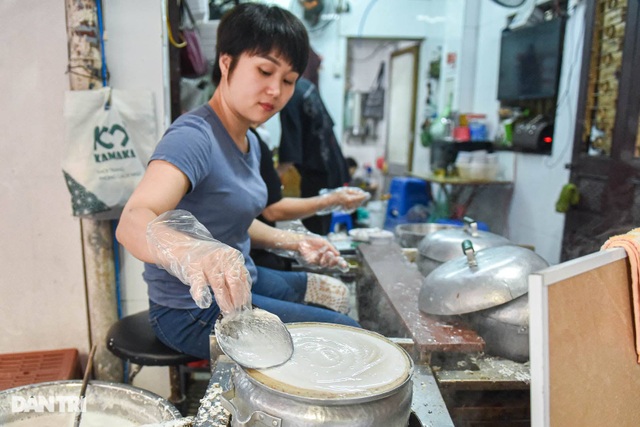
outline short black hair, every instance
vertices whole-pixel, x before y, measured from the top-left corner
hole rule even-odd
[[[265,55],[274,50],[290,62],[294,71],[302,75],[307,65],[309,53],[309,40],[307,31],[302,22],[290,12],[277,6],[257,3],[241,3],[226,13],[221,19],[217,32],[216,58],[212,74],[213,83],[218,87],[221,77],[219,59],[222,54],[229,54],[232,58],[229,72],[233,71],[239,57],[245,52],[254,55]]]
[[[354,158],[350,157],[346,157],[345,159],[346,163],[349,168],[354,167],[356,167],[357,169],[358,164]]]

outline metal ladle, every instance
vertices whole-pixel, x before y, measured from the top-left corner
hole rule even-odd
[[[216,339],[223,352],[234,361],[243,367],[254,369],[262,369],[280,365],[288,361],[293,354],[293,343],[290,333],[278,316],[258,308],[245,309],[231,316],[219,317],[216,322],[214,328]]]
[[[93,360],[97,347],[95,343],[91,349],[89,354],[87,363],[84,374],[79,397],[79,402],[74,419],[73,427],[79,427],[81,422],[83,412],[82,410],[83,406],[83,402],[85,398],[86,391],[90,377],[92,372]]]

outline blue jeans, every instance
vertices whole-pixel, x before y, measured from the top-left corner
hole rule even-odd
[[[302,304],[306,290],[307,276],[304,272],[279,271],[258,267],[258,280],[252,285],[252,303],[256,306],[279,316],[284,323],[299,322],[317,322],[341,324],[358,327],[360,326],[356,321],[346,315],[322,308]],[[163,306],[150,301],[150,323],[159,340],[172,349],[204,359],[209,359],[210,355],[209,346],[209,338],[220,311],[215,301],[208,309],[175,309]]]

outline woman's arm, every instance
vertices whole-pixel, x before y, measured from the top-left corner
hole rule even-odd
[[[140,183],[125,206],[116,233],[117,238],[130,253],[140,260],[159,265],[191,288],[190,292],[197,305],[201,308],[208,308],[212,302],[210,287],[223,314],[227,314],[250,305],[251,300],[249,275],[244,264],[244,258],[240,252],[214,239],[203,225],[199,223],[195,217],[186,211],[174,210],[189,188],[190,183],[187,177],[176,167],[166,161],[156,160],[150,163]]]
[[[262,215],[268,221],[273,222],[306,218],[313,215],[317,212],[332,205],[330,200],[321,196],[314,196],[316,197],[300,198],[286,197],[268,206],[263,210]]]
[[[304,239],[305,235],[300,233],[295,233],[290,231],[278,229],[270,226],[256,219],[252,223],[249,229],[249,236],[250,234],[252,248],[256,248],[265,249],[263,248],[279,249],[297,251],[298,243],[299,241]]]
[[[153,263],[157,261],[148,249],[146,233],[147,225],[162,213],[174,209],[188,190],[190,184],[188,179],[176,166],[161,160],[155,160],[150,162],[143,177],[125,206],[116,231],[117,240],[134,256],[144,262]]]
[[[283,256],[295,258],[303,263],[325,267],[349,268],[346,262],[340,255],[339,251],[327,240],[319,236],[309,233],[302,233],[274,228],[267,225],[258,220],[254,220],[249,229],[249,233],[251,238],[252,247],[274,249],[288,254]]]
[[[343,187],[326,194],[312,197],[302,198],[284,198],[266,207],[262,212],[262,216],[270,222],[301,219],[314,215],[318,212],[327,209],[331,209],[339,207],[347,211],[355,209],[368,199],[369,194],[358,188]]]

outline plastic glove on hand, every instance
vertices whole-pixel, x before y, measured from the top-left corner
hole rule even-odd
[[[331,204],[317,212],[317,215],[325,215],[338,210],[347,213],[353,213],[357,208],[370,199],[371,195],[360,188],[354,187],[340,187],[333,189],[322,189],[319,194],[323,197],[331,201]]]
[[[298,259],[300,263],[304,265],[305,263],[319,266],[325,268],[336,268],[343,272],[349,271],[349,266],[345,259],[341,257],[339,251],[324,238],[310,236],[298,242]]]
[[[352,213],[360,206],[371,198],[371,194],[359,188],[355,187],[343,187],[336,190],[339,198],[339,203],[342,208],[341,210],[347,213]]]
[[[162,214],[147,225],[147,240],[149,249],[159,267],[163,268],[189,286],[192,298],[200,308],[208,308],[212,302],[211,289],[223,315],[229,315],[251,307],[251,278],[245,266],[244,258],[241,252],[213,238],[207,229],[189,212],[182,210],[172,210]]]

